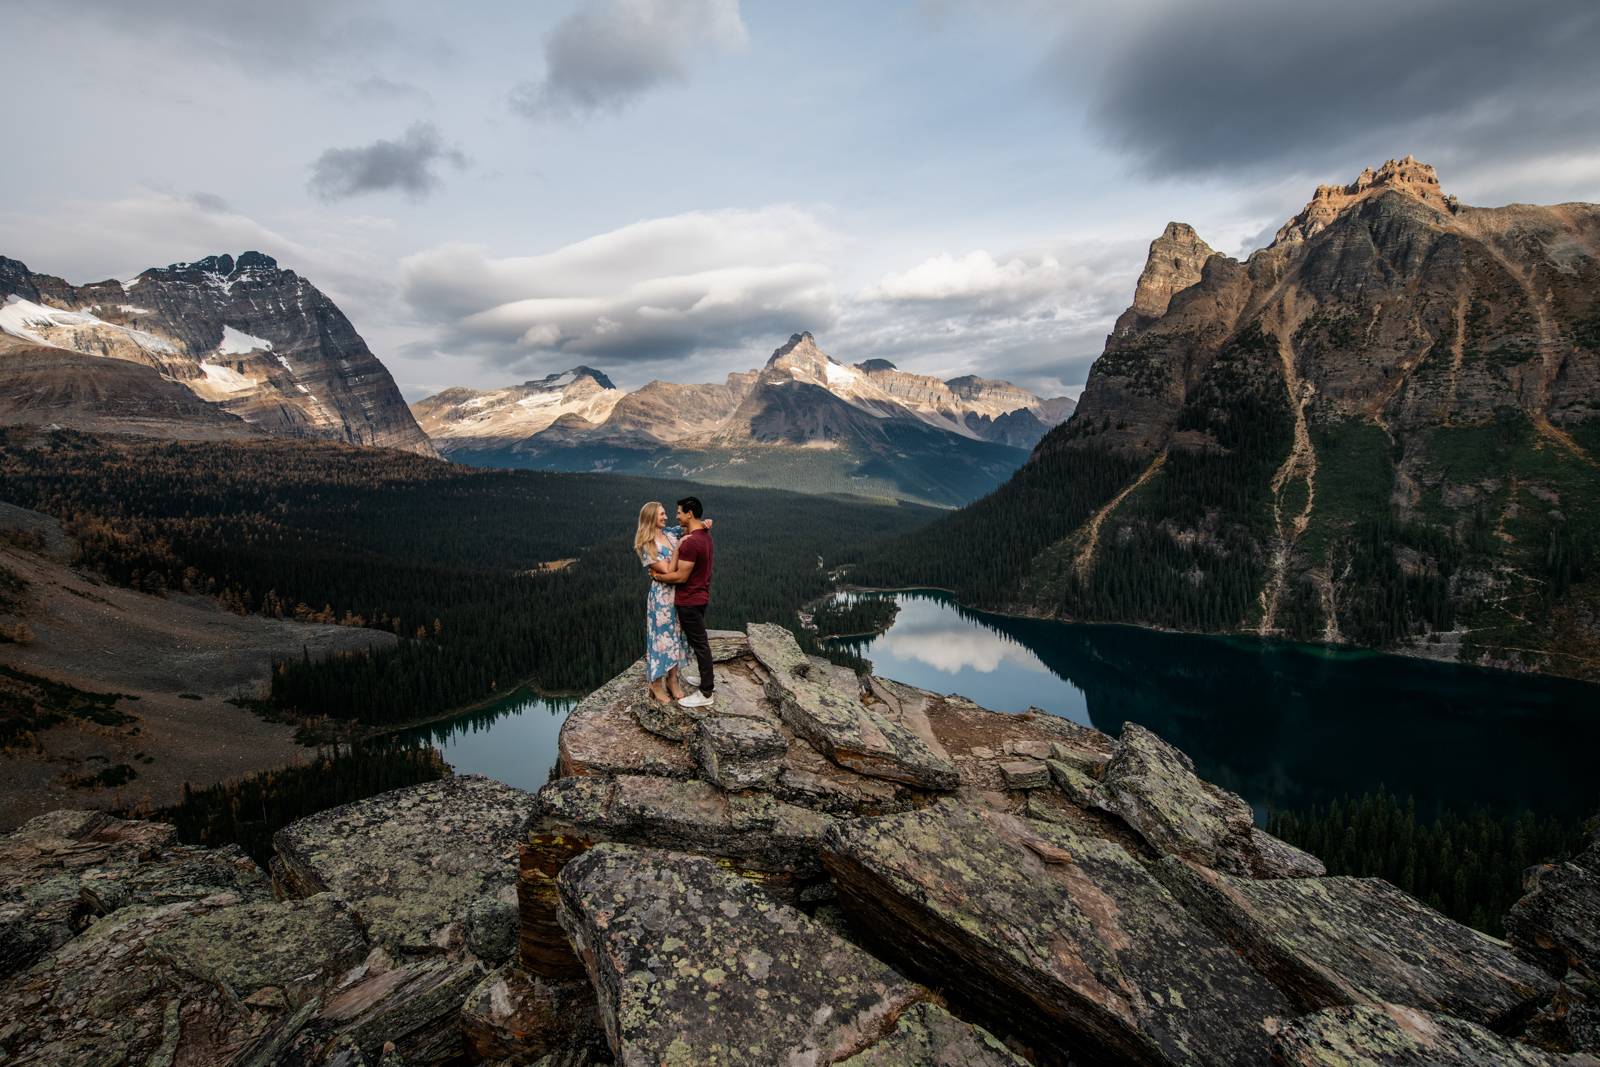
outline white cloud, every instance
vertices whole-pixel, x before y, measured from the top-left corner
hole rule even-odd
[[[663,84],[687,82],[691,66],[708,55],[742,49],[749,41],[737,0],[592,0],[560,22],[545,38],[545,79],[523,82],[512,91],[512,108],[531,118],[557,117],[615,110]]]
[[[892,301],[944,301],[954,299],[992,300],[1009,303],[1017,299],[1033,298],[1059,288],[1063,281],[1060,263],[1048,253],[1032,264],[1016,257],[999,264],[988,251],[979,249],[958,258],[944,252],[902,273],[886,275],[878,284],[861,293],[862,299]]]
[[[840,240],[808,214],[790,206],[690,213],[632,224],[538,256],[497,258],[479,246],[449,245],[409,256],[401,263],[405,297],[420,318],[440,326],[436,351],[473,354],[508,369],[529,370],[587,359],[608,370],[619,365],[666,366],[690,355],[775,345],[795,329],[826,330],[839,316],[833,275],[825,260]]]

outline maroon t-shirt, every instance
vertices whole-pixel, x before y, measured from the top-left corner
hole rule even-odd
[[[675,604],[682,606],[699,606],[708,604],[713,565],[714,548],[709,530],[702,528],[686,535],[679,544],[678,561],[694,561],[694,566],[688,579],[676,587]]]

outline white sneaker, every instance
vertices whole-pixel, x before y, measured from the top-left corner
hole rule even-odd
[[[683,682],[693,688],[697,688],[701,685],[701,680],[698,676],[685,673],[680,671],[680,677]]]
[[[703,693],[697,692],[680,699],[678,702],[680,706],[690,708],[700,708],[712,706],[714,702],[714,696]]]

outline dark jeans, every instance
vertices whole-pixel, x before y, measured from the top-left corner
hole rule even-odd
[[[700,691],[708,696],[714,692],[713,661],[705,622],[708,605],[676,605],[677,618],[687,641],[694,654],[698,667],[700,679]]]

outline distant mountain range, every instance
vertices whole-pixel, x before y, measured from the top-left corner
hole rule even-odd
[[[876,563],[877,580],[948,585],[976,603],[1052,617],[1138,622],[1191,630],[1240,631],[1408,650],[1444,658],[1600,678],[1600,204],[1472,208],[1443,193],[1434,169],[1408,156],[1365,171],[1353,183],[1319,187],[1307,206],[1243,263],[1214,251],[1188,226],[1173,222],[1152,245],[1134,296],[1093,366],[1076,415],[1042,439],[1026,467],[982,506],[953,515]]]
[[[661,474],[710,482],[886,496],[949,505],[964,503],[996,487],[1027,458],[1027,450],[1072,413],[1072,399],[1044,399],[1006,382],[967,376],[947,380],[904,372],[882,359],[847,366],[822,352],[810,333],[799,333],[774,352],[763,368],[729,375],[723,384],[680,384],[656,380],[630,393],[617,389],[605,375],[586,366],[495,391],[452,388],[411,405],[418,422],[446,457],[478,465]]]
[[[257,251],[146,270],[130,281],[107,280],[77,287],[0,256],[0,421],[193,439],[269,434],[333,440],[436,454],[404,402],[389,373],[333,302],[310,282]]]

